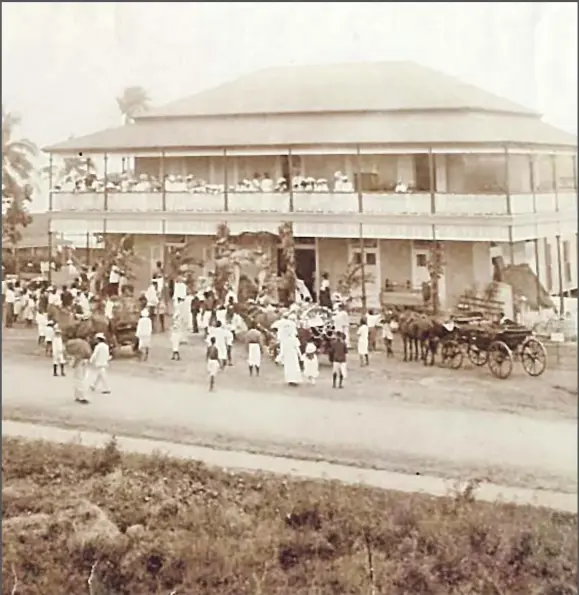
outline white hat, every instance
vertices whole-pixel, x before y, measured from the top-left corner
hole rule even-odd
[[[143,309],[140,314],[141,317],[149,317],[149,313],[147,309]]]
[[[55,325],[54,328],[54,333],[56,334],[60,334],[62,332],[60,327],[57,325]]]
[[[310,342],[306,344],[305,353],[308,354],[312,354],[316,352],[317,350],[316,346],[314,343]]]
[[[99,340],[106,341],[106,338],[104,334],[100,332],[95,335],[95,339]]]

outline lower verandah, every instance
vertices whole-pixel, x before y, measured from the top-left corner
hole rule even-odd
[[[380,240],[364,238],[364,256],[368,307],[377,307],[380,302],[380,292],[387,284],[401,290],[411,289],[417,291],[421,289],[422,283],[429,280],[428,266],[429,250],[428,242],[387,239]],[[475,288],[482,289],[492,281],[491,242],[442,242],[444,251],[445,273],[439,284],[441,307],[452,307],[467,289]],[[349,264],[361,262],[360,243],[359,239],[337,238],[295,238],[295,245],[297,274],[314,293],[321,274],[328,273],[332,288],[336,288],[339,280],[346,272]],[[142,260],[136,275],[135,284],[137,291],[145,288],[158,261],[163,261],[166,254],[165,247],[172,246],[177,249],[186,238],[188,256],[204,263],[204,274],[213,269],[213,255],[214,236],[176,236],[138,235],[135,239],[135,249]],[[261,243],[271,259],[274,269],[280,270],[282,259],[277,237],[272,237]],[[251,236],[240,239],[243,246],[250,247],[256,241]]]

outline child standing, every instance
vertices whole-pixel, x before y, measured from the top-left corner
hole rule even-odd
[[[254,369],[257,377],[259,376],[261,364],[262,346],[262,336],[260,331],[255,328],[255,324],[253,324],[246,334],[245,340],[247,341],[248,357],[247,362],[250,376],[253,376]]]
[[[137,325],[136,334],[138,341],[139,356],[142,361],[147,361],[151,344],[152,330],[152,322],[148,309],[143,309]]]
[[[170,338],[171,342],[172,355],[171,360],[176,361],[181,361],[180,353],[181,333],[181,322],[178,314],[173,316],[172,321]]]
[[[51,356],[53,351],[52,346],[54,335],[54,321],[49,320],[45,328],[45,356]]]
[[[392,321],[385,317],[382,324],[382,337],[386,351],[387,358],[394,356],[392,347],[393,341],[393,336]]]
[[[64,344],[60,328],[57,325],[54,329],[54,336],[52,342],[53,376],[58,376],[58,370],[60,367],[61,376],[65,376],[64,368],[65,362],[65,353]]]
[[[97,384],[101,384],[103,388],[102,394],[110,394],[110,390],[108,386],[107,377],[107,371],[111,357],[109,347],[106,341],[106,336],[102,333],[98,333],[95,337],[97,344],[94,349],[89,361],[95,370],[95,374],[90,386],[91,391],[95,391]]]
[[[209,344],[206,357],[207,359],[207,368],[209,376],[209,390],[212,391],[214,390],[216,376],[220,368],[220,364],[219,355],[218,349],[216,345],[216,339],[213,335],[209,340]]]
[[[369,329],[366,318],[362,317],[357,333],[358,337],[358,353],[360,357],[360,362],[361,366],[369,366]]]
[[[234,340],[234,335],[232,330],[229,324],[226,324],[223,326],[224,330],[226,344],[227,362],[228,367],[233,365],[232,360],[232,352]]]
[[[317,349],[315,344],[312,342],[308,342],[305,347],[304,370],[303,370],[305,379],[311,384],[315,385],[317,377],[319,376],[319,367],[318,358],[316,353]]]
[[[157,310],[159,322],[160,330],[163,334],[165,331],[165,319],[167,307],[166,308],[166,303],[164,299],[160,299]]]
[[[38,345],[42,347],[45,343],[46,334],[46,330],[48,323],[48,318],[46,313],[38,311],[36,314],[36,320],[38,336]]]
[[[336,338],[332,344],[330,354],[330,360],[332,363],[333,372],[332,376],[333,380],[333,388],[343,389],[343,380],[347,377],[347,364],[346,364],[348,348],[347,349],[346,338],[342,331],[338,331],[336,334]]]

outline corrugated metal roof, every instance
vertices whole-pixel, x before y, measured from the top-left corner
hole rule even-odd
[[[255,72],[219,86],[167,104],[142,115],[140,119],[152,117],[288,113],[412,110],[473,108],[481,110],[523,113],[535,113],[529,109],[433,69],[411,62],[365,62],[344,64],[277,67]]]
[[[541,145],[575,147],[577,143],[576,137],[543,122],[536,116],[530,116],[462,110],[449,111],[370,113],[257,115],[176,119],[145,119],[133,124],[72,139],[44,149],[54,153],[89,152],[102,152],[197,148],[242,147],[318,145],[379,144],[398,145],[424,145],[428,146],[462,144],[473,145],[481,144],[494,145],[509,143],[527,145]]]

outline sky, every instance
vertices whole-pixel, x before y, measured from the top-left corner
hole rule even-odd
[[[147,90],[154,104],[160,105],[267,66],[393,60],[412,60],[450,74],[543,113],[546,121],[576,134],[577,128],[577,6],[576,2],[428,3],[366,3],[362,2],[254,3],[235,2],[145,3],[2,2],[2,102],[6,109],[22,115],[22,125],[18,136],[26,136],[41,147],[122,123],[115,99],[126,86],[141,85]],[[44,200],[38,198],[34,207],[44,209]]]

